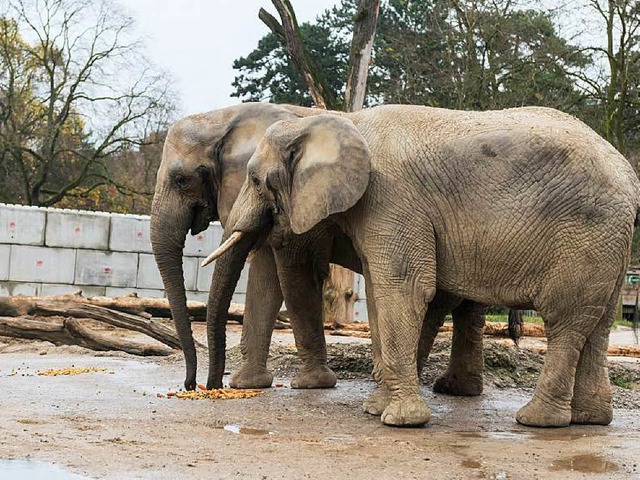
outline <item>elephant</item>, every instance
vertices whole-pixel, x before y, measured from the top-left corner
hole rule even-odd
[[[326,115],[279,121],[268,128],[247,166],[247,178],[227,219],[221,247],[209,257],[218,258],[208,299],[219,302],[207,312],[210,329],[216,330],[229,303],[223,292],[233,290],[242,261],[255,243],[265,234],[287,241],[326,225],[336,225],[350,240],[363,266],[372,331],[374,363],[382,372],[380,386],[364,404],[367,412],[380,415],[383,424],[401,426],[424,425],[431,414],[421,395],[415,366],[423,320],[438,291],[475,304],[505,305],[513,309],[536,309],[543,318],[548,341],[547,354],[532,399],[517,412],[516,421],[528,426],[557,427],[578,424],[609,424],[612,419],[611,391],[606,366],[606,348],[640,206],[640,183],[628,161],[590,128],[573,117],[553,109],[534,107],[474,112],[405,105],[384,105],[342,116]]]
[[[151,241],[186,361],[185,389],[195,389],[197,358],[187,309],[182,266],[182,251],[187,233],[196,234],[206,229],[212,220],[220,220],[224,226],[246,176],[246,165],[267,127],[279,120],[317,115],[323,111],[287,105],[252,103],[185,117],[173,124],[168,132],[158,173],[151,215]],[[360,272],[362,268],[349,240],[335,228],[316,229],[305,244],[304,235],[282,250],[291,254],[277,265],[269,240],[256,247],[250,267],[241,345],[243,364],[231,379],[230,386],[240,388],[263,388],[271,386],[273,378],[266,366],[273,325],[284,296],[292,320],[296,344],[303,360],[303,367],[290,384],[295,388],[319,388],[335,386],[336,376],[326,365],[326,348],[322,322],[321,284],[331,261]],[[481,330],[484,320],[478,309],[451,298],[443,298],[440,304],[443,308],[430,310],[421,344],[421,359],[426,358],[438,328],[452,309],[455,322],[451,366],[434,384],[435,391],[460,395],[479,395],[482,391],[482,343]],[[210,339],[210,372],[209,387],[221,387],[224,368],[224,343],[212,349],[215,340]],[[477,326],[473,333],[467,324]]]

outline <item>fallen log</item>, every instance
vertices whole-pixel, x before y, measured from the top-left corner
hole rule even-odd
[[[21,316],[32,315],[38,303],[45,302],[61,302],[92,305],[135,315],[165,318],[171,318],[171,314],[168,299],[164,298],[145,298],[132,294],[115,298],[105,297],[84,297],[81,291],[63,295],[43,297],[17,296],[7,297],[0,297],[0,316]],[[188,301],[187,306],[189,313],[195,321],[202,321],[206,319],[206,304],[202,302]],[[232,303],[229,308],[228,320],[236,321],[241,324],[245,307],[240,304]]]
[[[324,328],[331,331],[330,335],[341,336],[351,336],[361,338],[370,338],[369,330],[369,324],[360,322],[351,324],[341,325],[328,325]],[[488,336],[509,337],[508,328],[508,324],[503,322],[487,322],[483,330],[483,334]],[[523,332],[522,336],[535,337],[546,337],[543,325],[526,323],[523,326]],[[453,324],[445,324],[439,328],[439,332],[453,332]]]
[[[55,345],[76,345],[99,351],[121,351],[135,355],[150,356],[166,356],[176,352],[173,349],[161,346],[135,342],[96,333],[86,326],[82,320],[73,318],[50,317],[45,321],[16,317],[0,317],[0,335],[17,338],[25,338],[49,341]]]
[[[610,345],[607,350],[607,356],[617,357],[621,357],[640,358],[640,345]],[[528,350],[542,355],[546,354],[547,348],[546,346],[525,346],[524,348]]]
[[[77,318],[87,318],[99,321],[117,327],[139,332],[147,335],[161,342],[174,349],[181,349],[180,342],[174,331],[163,325],[139,316],[112,310],[104,307],[88,304],[75,304],[66,302],[52,301],[35,302],[34,314],[37,316],[49,317],[50,316],[65,316]],[[198,344],[199,348],[205,346]]]
[[[324,329],[326,330],[341,331],[370,332],[369,323],[361,322],[344,324],[337,323],[329,324],[325,324]]]
[[[486,322],[483,330],[483,334],[489,336],[500,336],[509,337],[508,328],[508,324],[504,322]],[[522,336],[529,337],[547,337],[543,325],[530,323],[524,323],[522,326]],[[439,328],[439,332],[453,332],[453,324],[445,324]]]

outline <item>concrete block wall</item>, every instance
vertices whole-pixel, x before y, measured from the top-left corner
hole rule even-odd
[[[162,281],[153,256],[150,240],[150,220],[148,216],[127,215],[0,204],[0,295],[25,295],[40,296],[64,294],[80,290],[87,296],[119,296],[136,292],[141,297],[161,297],[165,295]],[[223,228],[215,221],[206,231],[194,236],[188,235],[183,253],[183,265],[187,298],[206,303],[213,266],[200,267],[200,262],[220,244]],[[359,297],[355,307],[356,320],[367,320],[364,283],[362,276],[357,276],[355,288]],[[248,267],[244,268],[233,298],[234,302],[245,303]]]

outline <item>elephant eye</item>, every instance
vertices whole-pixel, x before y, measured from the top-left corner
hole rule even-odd
[[[260,185],[260,181],[258,177],[253,175],[251,176],[251,180],[253,184],[255,187],[259,187]]]
[[[184,176],[180,175],[175,177],[174,182],[177,187],[182,189],[183,188],[187,185],[187,178]]]

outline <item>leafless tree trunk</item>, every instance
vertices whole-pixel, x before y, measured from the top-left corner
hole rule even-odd
[[[380,4],[379,0],[361,0],[355,20],[350,52],[349,68],[344,103],[345,111],[349,112],[361,110],[365,99],[367,79],[373,44],[375,36]],[[336,265],[331,265],[330,274],[324,285],[325,310],[324,315],[325,323],[336,324],[352,322],[354,317],[354,305],[358,298],[354,291],[355,276],[352,271]]]
[[[332,110],[336,108],[336,95],[328,86],[321,69],[314,62],[304,44],[293,8],[289,0],[271,0],[277,10],[282,23],[278,22],[274,17],[265,10],[261,8],[259,12],[259,17],[272,31],[285,47],[290,57],[307,84],[314,103],[319,108]]]
[[[292,6],[289,0],[272,0],[281,18],[282,24],[262,8],[259,13],[259,17],[280,40],[306,82],[314,102],[319,108],[328,109],[336,108],[336,94],[329,89],[321,71],[311,58],[303,42]],[[380,0],[360,0],[354,23],[354,31],[350,51],[349,70],[344,102],[344,108],[346,112],[361,110],[365,98],[367,77],[379,12]],[[354,305],[357,299],[354,289],[355,273],[336,265],[331,265],[329,277],[324,282],[324,322],[330,324],[352,323],[354,315]]]
[[[355,19],[353,35],[350,49],[349,70],[347,79],[344,106],[344,111],[353,112],[362,109],[365,97],[368,73],[375,36],[380,4],[380,0],[361,0]]]

